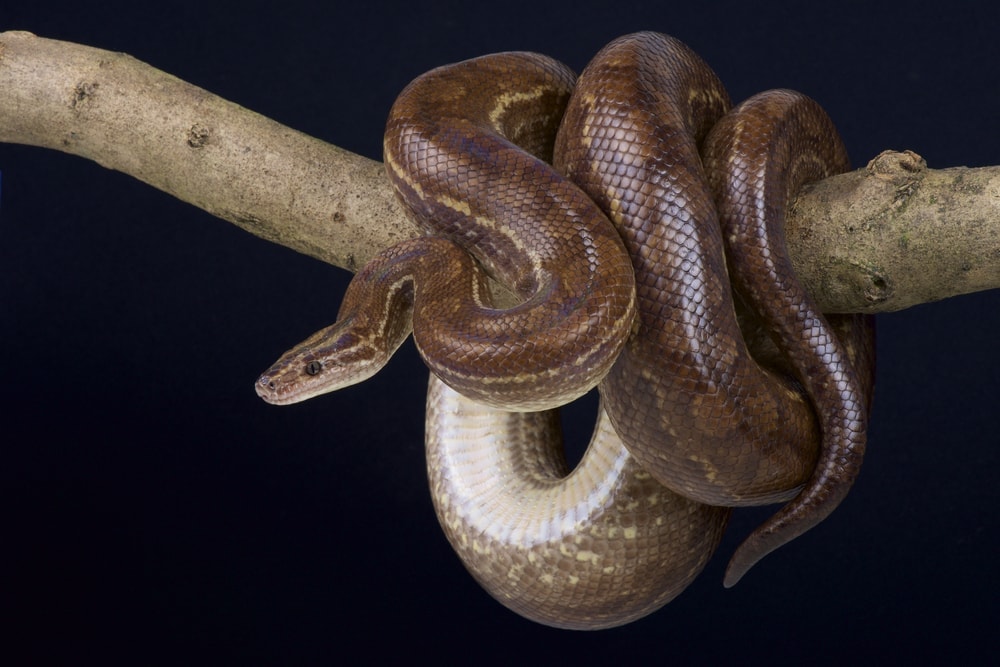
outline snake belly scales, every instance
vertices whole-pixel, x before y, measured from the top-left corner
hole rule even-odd
[[[787,503],[742,543],[730,561],[724,584],[731,587],[758,559],[822,521],[846,495],[861,465],[873,383],[874,347],[871,317],[822,315],[795,277],[784,247],[784,212],[801,185],[849,169],[845,150],[829,118],[813,100],[789,90],[767,91],[731,109],[727,93],[709,67],[679,40],[646,31],[619,38],[604,48],[579,76],[545,55],[517,52],[490,55],[436,69],[416,79],[402,92],[390,112],[385,138],[385,168],[400,198],[426,234],[382,251],[354,277],[334,323],[287,352],[257,382],[257,392],[270,403],[295,402],[363,380],[381,368],[412,329],[417,349],[432,372],[427,399],[426,452],[432,499],[446,536],[470,572],[493,597],[527,618],[558,628],[593,629],[622,625],[650,613],[678,595],[701,571],[721,539],[732,506]],[[601,398],[597,425],[581,462],[570,472],[562,449],[556,407],[596,386]],[[514,293],[513,306],[493,297],[489,276]]]

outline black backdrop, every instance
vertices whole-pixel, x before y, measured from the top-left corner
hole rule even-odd
[[[688,591],[662,611],[629,627],[595,634],[558,631],[527,623],[491,600],[462,569],[436,524],[426,488],[422,450],[423,369],[409,344],[385,372],[362,386],[286,409],[267,406],[254,395],[252,381],[287,346],[332,320],[348,274],[251,236],[127,177],[86,161],[35,148],[0,145],[0,347],[4,357],[0,478],[0,604],[16,641],[0,643],[0,652],[23,651],[45,664],[58,655],[144,662],[379,662],[426,657],[441,663],[533,663],[554,657],[682,664],[780,663],[983,662],[997,626],[996,400],[1000,395],[1000,359],[995,349],[1000,293],[973,295],[881,317],[876,406],[865,470],[845,504],[823,525],[767,559],[732,591],[720,587],[722,569],[735,543],[771,510],[739,512],[716,558]],[[579,70],[604,42],[631,30],[654,29],[680,36],[714,66],[736,101],[768,87],[794,87],[818,98],[838,124],[857,165],[886,148],[913,148],[934,167],[1000,163],[997,10],[979,2],[922,3],[710,3],[435,3],[433,9],[387,3],[242,3],[222,10],[207,3],[110,2],[54,8],[43,3],[4,3],[0,25],[127,53],[286,124],[366,156],[379,157],[382,122],[394,95],[416,74],[437,65],[497,50],[532,49],[552,54]],[[590,430],[586,414],[574,439]]]

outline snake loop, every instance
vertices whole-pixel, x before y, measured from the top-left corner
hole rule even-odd
[[[485,408],[449,389],[432,375],[427,400],[427,465],[433,503],[445,535],[472,575],[494,598],[521,615],[544,624],[567,629],[601,629],[625,624],[655,611],[680,594],[703,569],[721,539],[731,510],[697,503],[670,491],[650,476],[628,452],[601,409],[588,449],[577,466],[570,472],[562,447],[557,411],[518,413]]]

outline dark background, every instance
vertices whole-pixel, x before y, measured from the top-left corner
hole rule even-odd
[[[625,628],[593,634],[556,631],[524,621],[490,599],[467,575],[441,535],[428,499],[422,450],[424,372],[410,345],[376,379],[337,394],[282,409],[263,404],[253,393],[253,380],[283,349],[333,320],[348,274],[263,241],[122,175],[81,159],[35,148],[0,144],[0,319],[2,443],[0,447],[0,604],[11,640],[0,642],[0,654],[20,651],[42,664],[73,655],[72,662],[275,663],[419,661],[532,664],[553,658],[644,664],[774,664],[984,663],[997,645],[997,412],[1000,360],[995,348],[1000,292],[968,296],[880,317],[877,397],[865,470],[849,498],[825,524],[768,558],[732,591],[721,588],[722,569],[737,542],[772,509],[739,512],[718,554],[688,592],[659,612]],[[371,157],[379,158],[382,126],[393,97],[410,79],[430,67],[497,50],[532,49],[555,55],[578,70],[609,39],[637,29],[656,29],[683,38],[715,68],[736,101],[769,87],[795,87],[817,98],[835,119],[858,166],[886,148],[915,149],[934,167],[1000,164],[997,8],[995,3],[711,3],[619,2],[382,4],[241,2],[235,10],[202,3],[111,3],[3,3],[0,26],[124,52],[309,134]],[[574,438],[584,439],[592,418],[586,413]]]

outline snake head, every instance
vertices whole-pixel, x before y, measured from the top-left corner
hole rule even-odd
[[[379,371],[388,361],[395,349],[381,345],[366,336],[358,336],[352,317],[317,332],[285,353],[266,371],[258,379],[255,386],[257,394],[268,403],[279,405],[295,403],[364,381]]]

